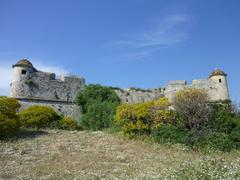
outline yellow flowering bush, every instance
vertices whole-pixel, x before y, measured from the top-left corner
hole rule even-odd
[[[19,128],[19,124],[18,117],[16,113],[21,106],[19,102],[16,100],[12,98],[2,97],[0,97],[0,137],[4,137],[13,135],[17,132]]]
[[[60,119],[59,124],[59,128],[61,129],[70,130],[74,130],[78,129],[78,125],[76,120],[71,117],[64,117]]]
[[[115,121],[121,128],[124,133],[129,133],[127,134],[136,133],[150,133],[151,130],[156,127],[161,123],[166,122],[166,123],[170,123],[172,118],[173,113],[169,109],[170,104],[167,98],[162,98],[156,101],[151,101],[142,103],[128,104],[123,104],[118,107],[116,113],[115,117]]]
[[[57,121],[61,118],[60,117],[55,111],[52,107],[45,106],[33,105],[34,106],[30,106],[19,113],[19,117],[20,121],[22,127],[29,128],[35,128],[39,129],[40,128],[44,128],[51,127],[51,125],[55,122],[53,121]]]

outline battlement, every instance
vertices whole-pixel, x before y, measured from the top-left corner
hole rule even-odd
[[[11,96],[16,98],[20,98],[39,99],[53,101],[60,101],[73,102],[77,93],[83,90],[85,86],[85,79],[78,76],[68,75],[62,75],[57,79],[55,73],[39,71],[35,69],[31,62],[25,59],[18,62],[13,67],[13,79],[11,87]]]
[[[170,80],[172,81],[168,81],[167,86],[174,85],[187,85],[187,81],[185,80]]]
[[[74,75],[61,75],[60,77],[56,77],[55,73],[49,72],[45,72],[35,69],[32,63],[26,59],[24,59],[17,62],[13,67],[13,78],[11,90],[11,96],[16,98],[33,99],[43,100],[55,102],[68,102],[70,103],[74,101],[77,93],[83,90],[85,86],[85,79],[81,77]],[[211,101],[224,100],[228,100],[229,96],[227,80],[227,75],[223,70],[217,69],[212,72],[208,78],[204,79],[197,79],[193,80],[191,84],[187,84],[187,80],[178,80],[168,81],[166,85],[162,87],[155,89],[150,89],[132,88],[126,89],[114,88],[115,91],[123,102],[133,103],[136,102],[144,102],[154,100],[164,96],[172,100],[177,92],[182,89],[186,87],[193,87],[203,89],[207,91]]]

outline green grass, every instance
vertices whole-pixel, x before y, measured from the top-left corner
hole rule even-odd
[[[81,179],[240,179],[240,151],[233,151],[228,153],[216,152],[210,152],[206,153],[195,151],[182,145],[163,145],[150,142],[145,142],[141,140],[132,140],[117,134],[111,134],[104,132],[68,131],[59,130],[43,130],[39,133],[35,132],[22,135],[17,138],[6,141],[0,141],[0,179]]]

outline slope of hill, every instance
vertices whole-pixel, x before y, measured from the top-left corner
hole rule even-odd
[[[0,141],[0,179],[87,179],[174,179],[177,177],[180,179],[194,179],[192,178],[207,179],[219,178],[226,179],[236,179],[240,178],[240,152],[236,151],[229,153],[213,153],[208,155],[194,151],[180,145],[163,145],[147,143],[140,141],[127,139],[123,137],[102,132],[67,131],[59,130],[48,130],[39,132],[33,132],[15,140],[9,141]]]

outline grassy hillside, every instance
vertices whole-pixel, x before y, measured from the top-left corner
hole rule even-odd
[[[46,130],[46,131],[26,133],[17,139],[9,141],[0,141],[0,178],[7,179],[15,178],[20,179],[112,179],[174,179],[177,177],[180,179],[192,179],[195,177],[201,179],[218,179],[221,177],[224,179],[236,179],[240,178],[240,152],[236,151],[229,153],[219,153],[205,154],[191,150],[183,146],[177,145],[172,146],[147,143],[140,141],[127,139],[117,135],[108,134],[104,132],[66,131],[60,130]]]

